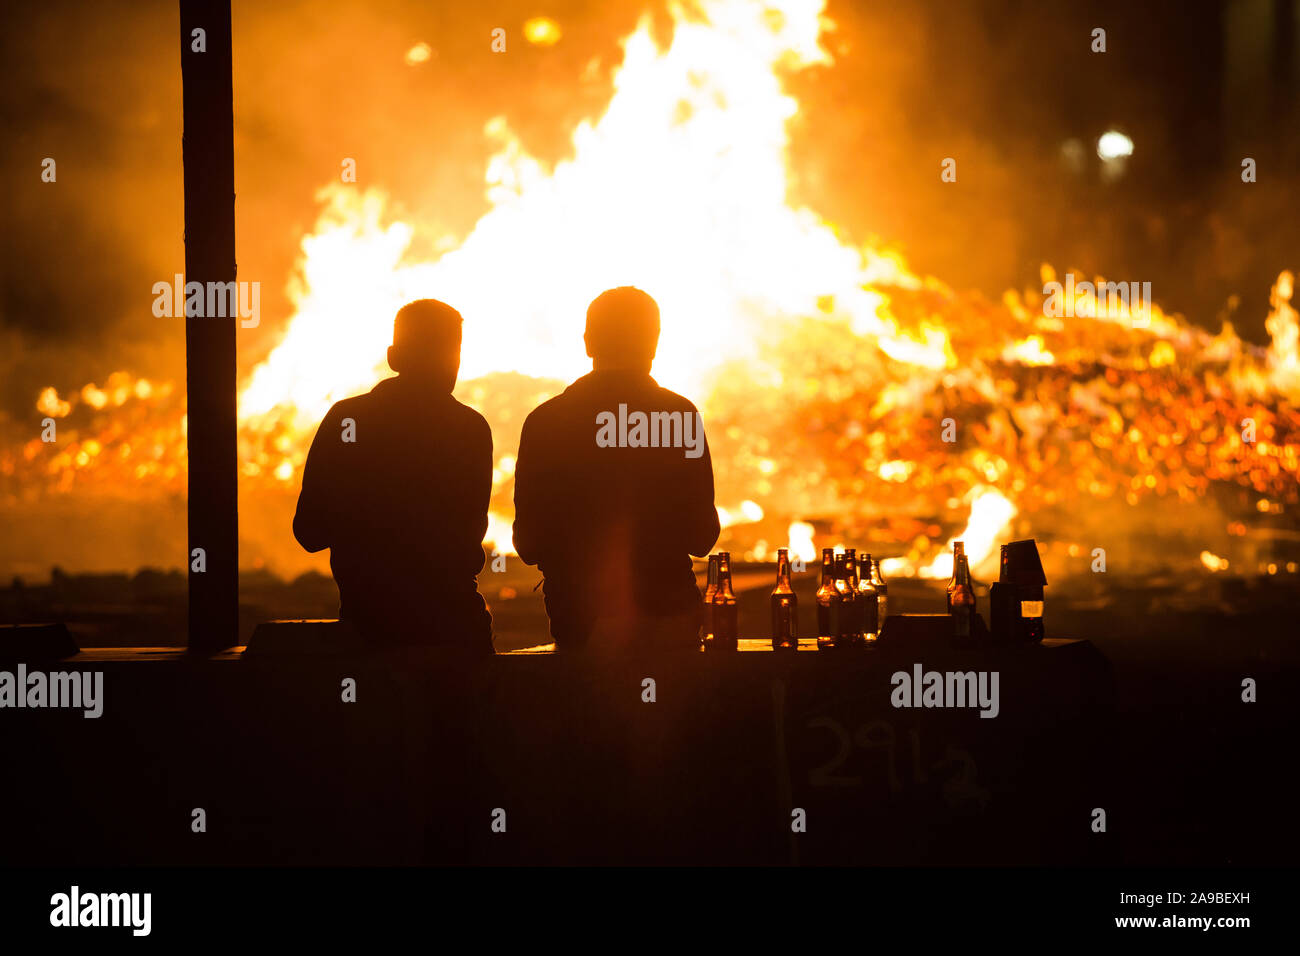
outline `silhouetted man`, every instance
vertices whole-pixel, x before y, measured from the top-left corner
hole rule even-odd
[[[702,603],[689,556],[708,554],[720,531],[714,500],[712,467],[700,417],[691,401],[659,386],[649,374],[660,334],[659,307],[649,295],[630,286],[605,292],[589,305],[584,339],[594,370],[533,411],[523,425],[515,474],[514,544],[522,560],[541,568],[552,639],[562,648],[590,645],[608,649],[625,646],[695,648]]]
[[[486,531],[492,469],[492,434],[484,417],[451,397],[459,370],[462,317],[456,310],[438,300],[422,299],[404,306],[397,314],[387,363],[399,375],[381,381],[370,392],[335,403],[324,419],[311,445],[294,523],[294,536],[309,553],[330,548],[331,567],[341,595],[340,619],[352,621],[367,638],[379,643],[445,644],[491,652],[491,620],[475,581],[486,557],[481,544]]]

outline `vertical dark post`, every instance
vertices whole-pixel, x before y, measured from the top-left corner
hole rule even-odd
[[[1280,119],[1287,118],[1295,99],[1295,60],[1294,49],[1297,41],[1295,5],[1287,0],[1275,0],[1273,14],[1273,45],[1271,61],[1271,102],[1276,116]]]
[[[190,652],[207,654],[236,644],[238,635],[238,520],[236,435],[236,316],[219,317],[186,316],[189,588],[188,639]],[[231,17],[229,0],[180,0],[181,54],[183,92],[183,143],[186,283],[233,282],[236,278],[234,206]],[[206,568],[195,571],[195,549],[202,549]]]

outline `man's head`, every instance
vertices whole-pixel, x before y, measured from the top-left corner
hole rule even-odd
[[[623,286],[603,292],[588,306],[584,338],[587,352],[597,369],[609,369],[649,371],[656,352],[660,329],[659,307],[651,296],[635,287]]]
[[[453,307],[434,299],[420,299],[403,306],[396,315],[392,345],[388,350],[387,356],[390,367],[402,376],[427,382],[447,391],[454,388],[459,369],[462,334],[462,316]]]

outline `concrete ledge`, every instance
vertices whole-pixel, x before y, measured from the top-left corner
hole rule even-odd
[[[253,636],[265,638],[258,652],[249,657],[250,646],[238,645],[206,657],[191,655],[184,646],[87,647],[57,659],[70,664],[179,661],[295,660],[340,657],[379,662],[400,661],[405,664],[464,656],[446,648],[412,646],[378,649],[335,636],[334,621],[277,621],[260,625]],[[1058,651],[1089,660],[1100,659],[1089,641],[1070,638],[1048,638],[1038,644],[956,648],[943,641],[906,642],[896,640],[844,651],[819,652],[815,640],[799,640],[799,666],[818,666],[809,661],[836,661],[851,667],[899,662],[903,658],[924,654],[929,658],[941,659],[957,653],[967,663],[981,660],[997,662],[1004,658]],[[554,658],[579,661],[653,661],[666,659],[663,655],[633,653],[617,657],[583,652],[558,653],[553,643],[497,652],[494,658]],[[790,659],[790,655],[775,653],[766,639],[740,639],[738,653],[746,660],[765,659],[776,662]],[[669,660],[724,661],[737,658],[737,654],[720,653],[708,654],[672,654]]]
[[[363,653],[367,648],[351,624],[337,620],[280,620],[263,623],[257,626],[244,652],[243,657],[254,658],[321,656],[337,656]]]
[[[77,654],[79,647],[65,625],[61,623],[0,625],[0,661],[42,661],[57,660]]]

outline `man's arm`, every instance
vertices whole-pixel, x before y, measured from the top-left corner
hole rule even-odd
[[[341,417],[335,406],[326,414],[313,439],[303,471],[302,486],[293,523],[294,536],[307,552],[315,553],[332,546],[333,541],[331,517],[337,514],[336,490],[339,477],[338,460],[342,440]]]
[[[513,525],[513,538],[515,551],[526,564],[537,566],[542,559],[547,503],[545,499],[545,467],[543,459],[543,446],[537,434],[537,421],[534,413],[526,419],[522,429],[514,476],[515,519]]]
[[[714,501],[714,479],[710,453],[707,441],[703,434],[702,417],[697,419],[701,431],[702,455],[695,459],[688,459],[682,527],[686,547],[689,554],[702,557],[708,555],[720,535],[720,523]]]
[[[490,426],[482,416],[477,416],[478,433],[475,437],[470,460],[467,465],[469,513],[473,518],[472,536],[474,544],[467,555],[467,561],[474,576],[481,572],[485,561],[483,541],[489,525],[488,514],[492,492],[493,448]],[[493,542],[500,551],[504,546],[505,542]]]

